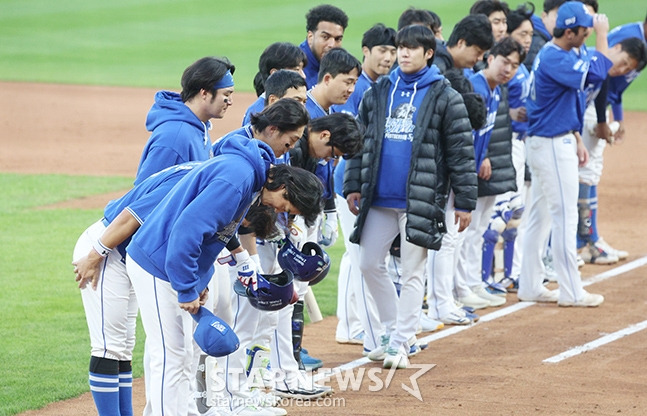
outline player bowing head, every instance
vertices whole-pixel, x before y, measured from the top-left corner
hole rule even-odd
[[[522,46],[518,42],[511,38],[506,38],[493,46],[488,56],[487,63],[488,65],[484,72],[489,85],[492,89],[497,85],[504,84],[511,80],[515,74],[520,64],[525,58],[526,53]]]
[[[292,148],[302,136],[309,121],[309,115],[303,104],[296,100],[288,98],[282,98],[259,113],[255,113],[251,115],[251,124],[254,138],[261,140],[271,147],[276,157],[280,157]]]
[[[353,116],[343,113],[335,113],[330,115],[314,119],[310,121],[308,131],[308,152],[310,156],[315,159],[322,159],[327,161],[341,157],[346,159],[351,158],[362,149],[363,129]]]

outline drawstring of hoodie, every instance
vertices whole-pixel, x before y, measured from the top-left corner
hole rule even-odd
[[[390,98],[389,117],[393,116],[392,115],[392,109],[394,101],[394,96],[397,89],[398,84],[401,78],[399,77],[398,77],[392,90],[391,96]]]

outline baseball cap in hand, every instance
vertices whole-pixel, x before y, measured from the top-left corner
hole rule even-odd
[[[560,6],[558,10],[555,27],[561,29],[567,29],[580,26],[585,27],[593,27],[593,16],[588,11],[584,3],[577,1],[568,1]]]
[[[199,311],[192,316],[198,324],[194,332],[194,339],[203,351],[211,356],[218,357],[225,356],[232,353],[238,349],[239,345],[239,339],[231,327],[204,307],[200,307]]]

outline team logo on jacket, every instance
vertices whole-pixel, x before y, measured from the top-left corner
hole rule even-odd
[[[413,141],[413,134],[415,127],[413,121],[413,115],[416,111],[416,107],[408,103],[404,103],[399,105],[398,105],[386,119],[385,128],[385,133],[384,135],[385,139],[397,141]]]

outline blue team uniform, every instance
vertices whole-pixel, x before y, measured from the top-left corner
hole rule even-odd
[[[610,77],[607,99],[611,105],[615,121],[623,121],[622,96],[623,93],[631,83],[641,72],[634,70],[623,76]],[[609,48],[624,40],[633,37],[637,37],[646,43],[645,38],[644,27],[642,22],[636,22],[623,25],[615,28],[609,33],[608,38]]]
[[[220,145],[220,154],[195,168],[182,179],[150,214],[146,221],[135,235],[127,248],[127,252],[140,267],[157,278],[170,282],[173,289],[178,291],[178,302],[190,302],[197,299],[209,282],[214,271],[214,261],[238,228],[249,207],[256,198],[267,180],[266,173],[275,160],[272,150],[265,143],[240,136],[231,136]]]
[[[337,113],[342,112],[356,116],[358,111],[359,105],[363,96],[365,91],[369,89],[374,83],[374,82],[364,70],[358,79],[353,92],[345,104],[341,105],[335,105],[331,106],[331,113]]]
[[[508,93],[509,107],[513,109],[526,106],[526,102],[529,92],[529,80],[530,74],[528,70],[524,65],[520,65],[514,77],[509,81],[508,86],[509,95]],[[518,133],[517,139],[524,139],[528,126],[528,121],[522,122],[512,120],[511,124],[513,132]]]
[[[611,64],[609,60],[596,50],[590,59],[582,57],[578,51],[573,50],[567,51],[550,42],[541,49],[534,62],[531,77],[530,93],[527,102],[528,124],[528,135],[534,135],[546,137],[553,137],[576,131],[582,131],[584,109],[583,90],[588,83],[599,83],[605,80]],[[537,85],[543,86],[538,90]]]
[[[320,68],[320,63],[314,55],[311,50],[306,39],[299,45],[300,49],[304,52],[307,58],[307,64],[303,69],[306,76],[307,89],[311,88],[317,84],[319,68]]]
[[[211,158],[211,140],[207,131],[211,128],[211,122],[203,123],[182,101],[179,93],[167,91],[158,91],[155,96],[155,101],[147,116],[146,127],[152,134],[143,150],[134,184],[138,184],[151,175],[168,167],[191,161],[203,161]]]
[[[242,125],[244,126],[250,123],[251,114],[261,112],[265,107],[265,98],[266,96],[264,92],[253,103],[249,106],[244,115]]]
[[[475,92],[482,95],[486,104],[487,114],[487,120],[485,126],[479,130],[473,130],[476,170],[478,172],[483,161],[487,155],[487,150],[496,118],[501,96],[500,91],[500,87],[497,85],[494,90],[491,90],[482,70],[473,75],[469,79],[473,86]]]
[[[322,161],[317,166],[315,173],[316,176],[320,178],[324,186],[323,199],[329,199],[334,196],[333,176],[334,178],[334,163]],[[325,116],[329,114],[315,99],[309,90],[307,93],[306,107],[311,119],[314,119]]]

